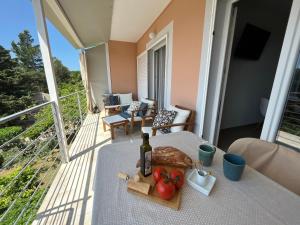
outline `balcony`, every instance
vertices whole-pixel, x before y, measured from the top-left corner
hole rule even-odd
[[[181,0],[177,1],[164,0],[158,1],[134,1],[138,10],[132,11],[132,7],[123,1],[99,0],[92,0],[87,3],[83,1],[45,0],[32,0],[37,22],[37,28],[50,98],[48,102],[0,119],[0,126],[12,123],[20,124],[21,128],[12,128],[10,137],[0,141],[0,152],[4,157],[0,162],[0,224],[91,224],[94,195],[93,189],[97,158],[101,147],[114,143],[122,142],[127,145],[135,140],[140,140],[140,126],[135,126],[127,137],[122,128],[116,128],[116,139],[112,139],[110,133],[103,130],[102,119],[104,115],[102,96],[108,93],[133,93],[134,101],[151,95],[160,100],[159,108],[178,104],[196,111],[195,132],[202,144],[204,136],[211,144],[215,144],[219,115],[218,108],[222,97],[216,98],[214,89],[208,90],[211,80],[222,80],[223,75],[217,74],[218,79],[211,79],[210,62],[212,44],[213,18],[212,12],[216,10],[210,1],[192,1],[188,4]],[[71,94],[59,96],[54,73],[46,23],[46,18],[51,21],[80,53],[80,67],[84,90],[80,91],[72,90]],[[299,149],[299,110],[288,109],[276,140]],[[267,114],[261,138],[271,142],[275,142],[279,119],[274,116],[284,104],[276,101],[277,88],[271,100],[275,102]],[[263,195],[268,196],[266,192],[268,187],[273,187],[277,191],[278,187],[271,186],[269,181],[252,172],[260,182]],[[225,188],[233,187],[223,179]],[[217,168],[218,176],[223,176],[221,168]],[[246,112],[240,117],[247,117],[250,113]],[[237,193],[244,189],[249,185],[244,185]],[[257,103],[250,108],[260,107]],[[121,9],[134,14],[123,13]],[[264,213],[268,216],[273,213]],[[288,195],[292,194],[285,190]]]
[[[0,190],[1,212],[0,219],[1,223],[10,224],[13,220],[15,224],[30,224],[34,218],[38,209],[49,189],[61,165],[62,160],[62,156],[59,151],[59,135],[56,131],[55,126],[55,115],[50,112],[55,109],[53,102],[49,101],[18,113],[2,118],[1,123],[2,130],[8,131],[13,130],[12,135],[8,135],[2,134],[0,150],[2,158],[0,168],[1,180]],[[86,119],[87,114],[86,103],[86,96],[85,91],[80,91],[69,95],[60,97],[59,99],[62,109],[62,113],[65,126],[67,144],[69,149],[71,149],[72,144],[78,135],[80,128]],[[7,126],[13,129],[3,129]],[[14,126],[8,126],[10,124],[14,124]]]
[[[54,126],[55,119],[51,116],[51,107],[54,107],[52,102],[45,103],[1,119],[2,126],[15,120],[30,121],[23,130],[13,137],[1,144],[0,149],[5,157],[0,170],[1,175],[0,196],[0,201],[6,203],[1,206],[0,222],[9,225],[12,221],[16,224],[89,224],[91,220],[91,213],[93,198],[93,180],[95,169],[95,162],[99,148],[107,144],[125,141],[131,141],[140,137],[139,127],[128,136],[124,136],[122,129],[115,130],[117,139],[111,140],[110,132],[103,132],[101,116],[104,116],[104,111],[95,114],[87,113],[85,91],[80,91],[59,98],[65,127],[68,146],[69,163],[62,163],[62,156],[59,151],[58,135]],[[39,115],[46,115],[50,114],[50,118],[44,118]],[[41,126],[47,122],[47,126]]]

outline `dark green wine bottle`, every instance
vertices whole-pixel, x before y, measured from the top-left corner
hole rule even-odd
[[[143,133],[142,136],[143,140],[143,144],[140,147],[140,155],[141,169],[141,173],[144,177],[148,176],[152,174],[152,148],[149,143],[149,134],[147,133]]]

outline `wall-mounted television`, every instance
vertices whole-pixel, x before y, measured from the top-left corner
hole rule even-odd
[[[267,42],[269,38],[271,33],[268,31],[251,24],[247,23],[236,47],[234,56],[240,58],[254,60],[258,60],[260,57]]]

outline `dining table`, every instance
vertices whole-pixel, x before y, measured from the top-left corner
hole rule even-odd
[[[126,142],[117,143],[104,146],[99,150],[93,186],[94,191],[92,215],[92,224],[95,225],[164,225],[162,224],[179,225],[256,225],[300,225],[300,197],[294,193],[283,187],[250,167],[246,166],[244,172],[240,181],[230,181],[224,176],[223,169],[223,157],[224,151],[217,149],[211,166],[204,169],[211,171],[213,176],[216,177],[216,182],[209,196],[203,194],[194,189],[185,182],[182,188],[181,204],[179,210],[169,208],[128,192],[126,181],[118,179],[117,174],[122,171],[132,176],[137,173],[136,163],[140,156],[140,146],[143,140],[135,140]],[[172,146],[179,149],[187,154],[193,160],[198,160],[198,146],[207,142],[195,134],[187,131],[180,132],[156,136],[150,138],[150,145],[154,148],[160,146]],[[187,177],[192,170],[188,170],[185,176]]]

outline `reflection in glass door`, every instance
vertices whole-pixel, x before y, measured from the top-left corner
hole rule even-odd
[[[158,109],[163,109],[164,107],[164,102],[165,82],[165,46],[162,47],[154,51],[154,99],[157,101]]]
[[[277,141],[284,144],[292,147],[299,151],[300,151],[300,56],[295,69],[293,80],[292,80],[286,103],[285,110],[284,110],[280,126],[277,135]]]

